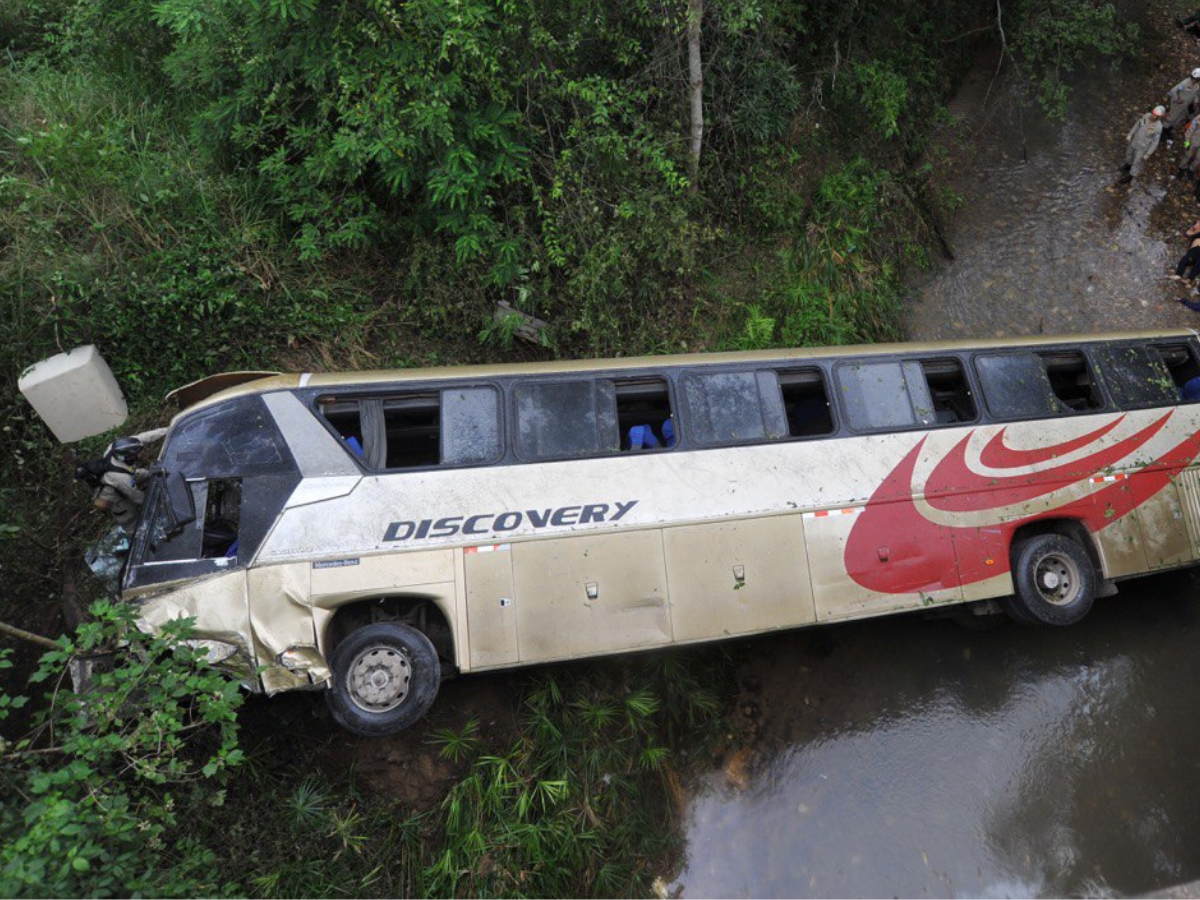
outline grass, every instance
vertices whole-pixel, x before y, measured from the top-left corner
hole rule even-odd
[[[367,297],[333,272],[303,265],[288,252],[282,217],[246,178],[222,173],[205,160],[204,151],[166,111],[126,84],[113,84],[88,68],[9,64],[0,95],[0,236],[3,241],[0,296],[4,296],[7,346],[27,363],[67,345],[98,343],[118,377],[137,398],[150,398],[208,371],[266,365],[282,347],[362,327]]]
[[[730,691],[732,660],[719,648],[672,653],[630,662],[610,661],[531,670],[514,693],[520,720],[516,735],[495,741],[474,720],[432,733],[429,747],[456,766],[456,778],[440,803],[424,809],[409,808],[363,784],[353,771],[336,771],[318,758],[279,769],[276,739],[264,733],[249,741],[248,760],[224,789],[179,799],[198,813],[181,837],[212,851],[225,893],[258,896],[644,896],[656,877],[668,876],[679,851],[677,794],[680,776],[708,753]],[[292,735],[303,743],[303,730]]]

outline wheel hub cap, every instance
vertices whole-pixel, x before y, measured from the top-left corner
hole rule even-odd
[[[410,662],[406,654],[397,648],[386,646],[376,646],[364,650],[352,662],[349,670],[348,689],[351,700],[366,712],[384,712],[400,705],[407,698],[412,672]]]
[[[1079,594],[1080,575],[1074,562],[1070,558],[1054,554],[1049,554],[1040,560],[1036,567],[1035,581],[1044,600],[1055,605],[1067,605],[1075,601]]]

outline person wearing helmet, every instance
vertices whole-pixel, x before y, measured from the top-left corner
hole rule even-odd
[[[1200,113],[1189,121],[1183,132],[1184,154],[1176,174],[1177,178],[1193,178],[1197,171],[1200,171]]]
[[[93,496],[93,505],[108,512],[119,526],[128,533],[133,533],[144,498],[142,488],[149,474],[147,470],[136,465],[144,445],[138,437],[125,437],[115,440],[105,453],[106,470],[99,477]]]
[[[1162,121],[1167,109],[1160,105],[1142,116],[1127,135],[1127,148],[1125,162],[1121,169],[1125,172],[1119,181],[1123,184],[1142,174],[1146,161],[1157,149],[1163,128]]]
[[[1174,129],[1184,122],[1194,111],[1194,107],[1200,92],[1200,67],[1193,70],[1189,76],[1172,88],[1168,95],[1167,105],[1168,109],[1164,122],[1164,136],[1169,139],[1173,137]]]

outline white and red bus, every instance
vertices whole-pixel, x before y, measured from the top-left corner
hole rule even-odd
[[[143,628],[188,615],[210,656],[260,692],[324,688],[338,723],[364,735],[404,728],[425,714],[443,676],[625,652],[956,604],[966,613],[1003,611],[1025,623],[1070,625],[1121,579],[1195,562],[1200,552],[1200,408],[1186,399],[1200,379],[1200,344],[1191,330],[917,345],[889,345],[254,378],[193,401],[170,426],[123,578],[123,595],[139,606]]]

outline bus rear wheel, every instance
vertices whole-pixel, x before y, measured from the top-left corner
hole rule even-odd
[[[1014,620],[1022,624],[1064,626],[1078,622],[1091,610],[1097,591],[1097,575],[1087,551],[1076,542],[1059,534],[1045,534],[1028,538],[1015,544],[1012,551],[1012,567],[1016,594],[1002,601],[1004,608]]]
[[[335,721],[342,727],[358,735],[372,737],[389,735],[409,727],[422,718],[432,705],[440,686],[440,665],[436,651],[427,637],[414,627],[394,622],[375,622],[356,629],[337,645],[330,660],[333,682],[326,694],[327,703]]]

